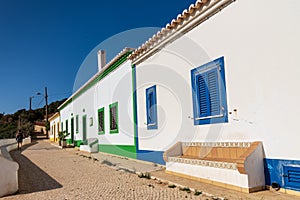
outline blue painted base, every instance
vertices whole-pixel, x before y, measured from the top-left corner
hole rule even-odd
[[[165,161],[163,159],[163,153],[165,152],[161,151],[152,151],[142,150],[138,150],[137,153],[137,159],[147,161],[156,163],[160,164],[165,165]]]
[[[265,175],[266,185],[272,186],[272,183],[277,183],[282,188],[300,191],[300,161],[296,160],[292,160],[272,159],[264,159],[264,165]]]

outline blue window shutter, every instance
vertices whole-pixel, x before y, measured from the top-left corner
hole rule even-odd
[[[199,116],[201,117],[205,117],[209,116],[210,112],[209,114],[209,93],[207,85],[207,77],[205,73],[203,74],[198,75],[197,79],[198,85],[197,90],[198,88],[197,95],[198,93],[199,109]]]
[[[147,98],[148,104],[148,112],[149,110],[148,117],[148,122],[150,123],[154,123],[154,118],[153,120],[154,112],[154,102],[153,98],[154,94],[153,96],[153,91],[152,91],[148,93],[148,100]]]
[[[194,124],[197,125],[207,124],[220,123],[228,122],[227,107],[226,90],[225,79],[224,60],[224,56],[215,60],[196,68],[191,71],[192,91],[193,97],[194,119]]]
[[[210,116],[219,115],[220,115],[220,99],[218,81],[218,68],[216,68],[208,72],[207,73],[207,82],[209,97],[209,104]]]
[[[200,118],[202,117],[206,117],[220,114],[220,99],[218,81],[218,73],[216,68],[206,72],[198,75],[197,78],[197,90],[199,105],[199,114]]]
[[[152,86],[152,87],[146,89],[146,109],[147,125],[147,129],[157,129],[157,110],[156,93],[156,86]]]

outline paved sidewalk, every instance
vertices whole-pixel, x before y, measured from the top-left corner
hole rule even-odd
[[[83,154],[88,155],[99,160],[102,164],[107,164],[115,168],[121,169],[125,169],[127,171],[137,173],[137,174],[149,172],[152,179],[156,179],[166,183],[169,185],[173,184],[183,188],[185,187],[189,188],[193,190],[201,191],[211,197],[218,197],[221,199],[252,199],[256,200],[267,199],[284,199],[289,200],[300,199],[300,197],[286,194],[280,192],[267,190],[248,194],[236,191],[213,185],[180,177],[165,173],[164,166],[157,165],[153,163],[121,157],[122,156],[113,155],[99,152],[90,154],[88,153],[81,152],[78,154]]]
[[[92,157],[97,159],[98,160],[103,164],[105,164],[117,169],[121,169],[134,173],[143,173],[156,171],[164,169],[164,166],[163,166],[148,162],[136,160],[128,158],[110,154],[103,153],[99,152],[100,153],[92,153],[91,155]]]
[[[136,199],[206,199],[206,196],[196,196],[192,193],[181,191],[177,188],[170,188],[165,184],[150,179],[140,178],[135,173],[129,173],[124,170],[120,170],[104,164],[98,161],[93,159],[89,155],[85,155],[75,149],[61,149],[56,147],[45,141],[35,141],[31,144],[23,147],[21,152],[17,150],[11,152],[12,158],[19,163],[20,167],[19,172],[19,194],[2,198],[5,200],[26,199],[34,200],[47,199],[56,199],[60,200],[73,199],[127,199],[129,200]]]
[[[5,199],[94,199],[218,199],[252,199],[300,199],[299,197],[289,195],[270,191],[264,191],[250,194],[246,194],[191,180],[164,173],[164,169],[160,166],[150,163],[103,153],[92,154],[79,151],[73,148],[61,149],[56,146],[52,145],[47,141],[35,141],[30,145],[26,146],[22,152],[18,151],[11,152],[12,158],[18,162],[20,166],[19,175],[19,183],[20,189],[19,194],[2,198]],[[169,188],[169,183],[179,186],[195,189],[203,193],[196,197],[193,192],[179,190],[179,187],[173,188]],[[153,179],[140,178],[134,173],[149,172]]]

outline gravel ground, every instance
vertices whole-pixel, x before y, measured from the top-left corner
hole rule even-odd
[[[130,173],[114,169],[86,157],[76,155],[75,150],[60,149],[50,144],[49,142],[40,140],[41,141],[34,141],[32,144],[25,147],[20,151],[16,150],[11,152],[12,158],[20,164],[19,175],[19,193],[15,195],[4,197],[3,200],[14,199],[92,199],[212,199],[202,195],[196,196],[192,193],[182,191],[177,188],[169,188],[168,185],[144,178],[140,178],[135,174]]]

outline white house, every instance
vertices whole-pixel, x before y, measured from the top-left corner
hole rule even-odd
[[[81,144],[88,145],[86,150],[91,151],[92,146],[97,146],[99,151],[127,156],[135,158],[135,141],[133,127],[132,92],[131,63],[128,57],[133,50],[129,48],[125,48],[122,52],[106,65],[101,60],[99,56],[99,63],[103,63],[99,67],[99,72],[94,76],[59,107],[61,118],[61,126],[62,130],[66,130],[70,135],[67,143],[75,143],[79,147]],[[102,56],[102,60],[106,59]]]
[[[233,187],[240,187],[249,191],[261,188],[266,184],[274,187],[296,191],[300,189],[300,154],[298,118],[300,111],[298,104],[300,100],[300,93],[298,88],[300,69],[297,64],[300,44],[299,34],[300,28],[298,21],[299,17],[300,2],[293,0],[282,2],[270,0],[260,1],[240,0],[236,1],[228,0],[212,0],[210,1],[198,1],[192,5],[169,24],[140,47],[130,57],[134,66],[136,97],[136,134],[138,138],[137,147],[139,153],[137,158],[156,162],[163,163],[163,153],[170,148],[175,151],[177,142],[189,143],[193,146],[201,146],[224,147],[246,146],[255,141],[261,142],[257,147],[260,151],[256,150],[253,162],[257,162],[246,175],[236,172],[217,169],[210,175],[210,168],[177,163],[193,161],[172,158],[167,161],[167,170],[171,172],[227,184]]]

